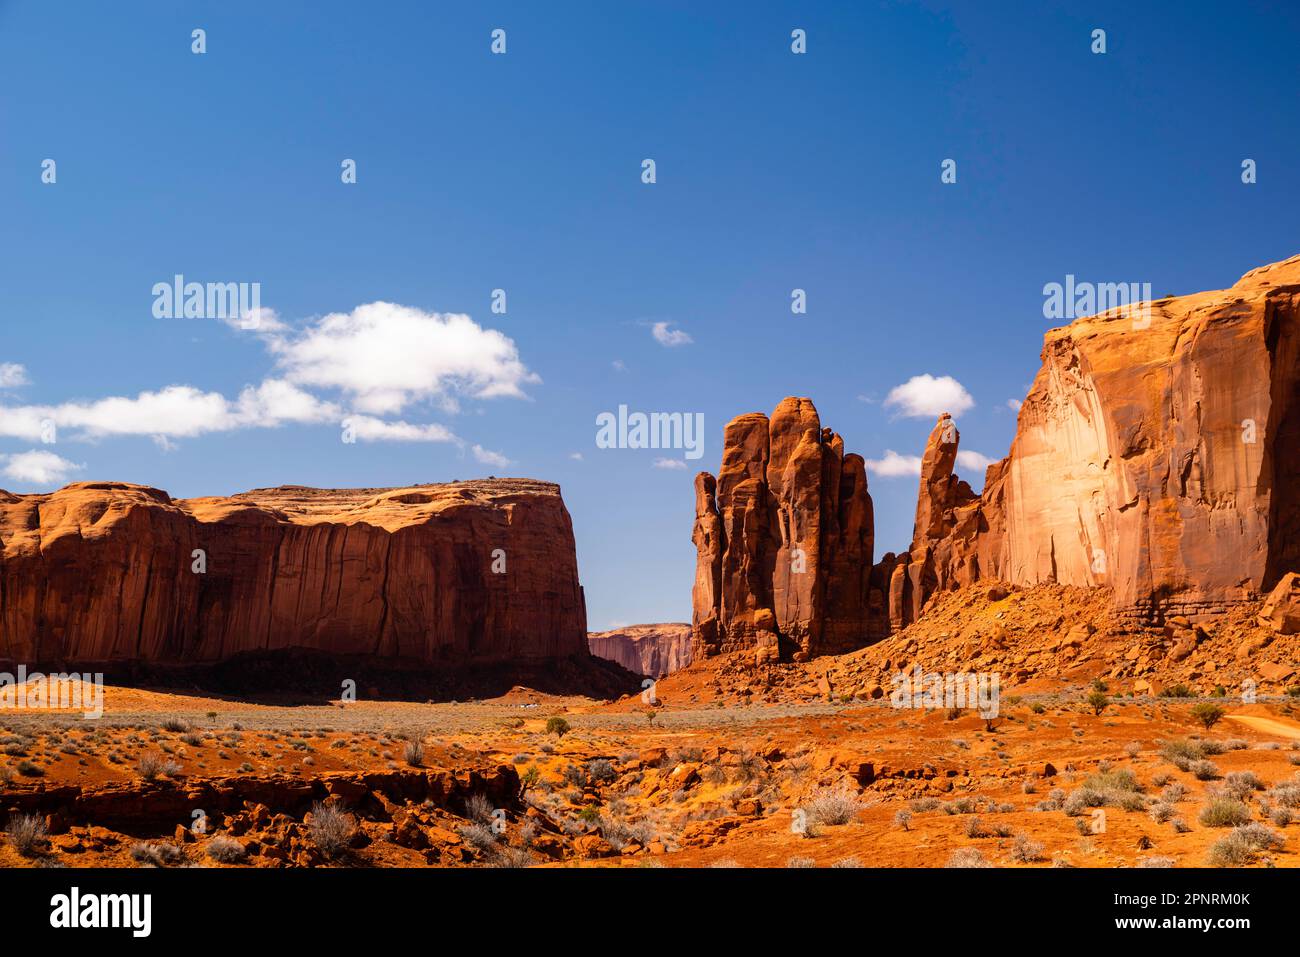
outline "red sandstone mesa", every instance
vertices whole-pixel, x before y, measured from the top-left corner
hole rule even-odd
[[[1021,409],[1010,456],[989,467],[980,497],[951,475],[957,443],[942,443],[943,419],[927,443],[916,529],[905,576],[895,570],[891,596],[899,598],[894,627],[914,619],[934,591],[989,578],[1024,584],[1052,581],[1072,585],[1111,585],[1121,614],[1159,621],[1173,614],[1215,614],[1230,604],[1270,591],[1286,572],[1300,570],[1300,257],[1250,271],[1230,289],[1155,301],[1146,315],[1116,309],[1047,333],[1039,372]]]
[[[699,474],[695,482],[697,568],[693,594],[693,639],[697,653],[756,648],[758,660],[836,652],[870,643],[915,621],[936,593],[982,580],[1112,587],[1120,615],[1158,623],[1173,615],[1216,615],[1233,603],[1267,594],[1288,572],[1300,571],[1300,256],[1253,270],[1227,290],[1175,297],[1077,320],[1045,334],[1041,368],[1023,404],[1009,456],[988,467],[980,495],[953,473],[960,437],[948,414],[941,416],[925,445],[913,538],[908,552],[872,563],[872,507],[860,456],[844,454],[840,437],[822,428],[809,399],[786,398],[772,415],[743,414],[726,425],[720,475]]]
[[[0,657],[29,662],[141,660],[156,662],[214,662],[241,652],[301,648],[441,665],[490,664],[586,655],[584,595],[579,584],[571,522],[556,484],[523,479],[502,479],[391,489],[324,490],[299,487],[264,489],[224,498],[174,500],[158,489],[119,483],[76,483],[48,495],[14,495],[0,490]],[[206,573],[193,572],[196,549],[206,555]],[[493,571],[495,559],[504,559],[504,574]]]
[[[691,625],[684,623],[633,625],[588,635],[588,646],[592,655],[614,661],[633,673],[658,678],[684,668],[691,663]]]

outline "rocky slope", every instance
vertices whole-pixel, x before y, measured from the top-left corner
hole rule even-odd
[[[695,478],[696,516],[693,538],[697,548],[697,570],[693,593],[693,639],[696,655],[751,648],[759,659],[798,658],[846,650],[861,644],[867,625],[874,538],[874,519],[863,457],[845,453],[841,437],[822,426],[811,399],[790,397],[780,402],[770,419],[759,412],[736,417],[725,427],[722,465],[717,478],[702,472]]]
[[[572,526],[557,485],[520,478],[387,489],[320,490],[295,486],[257,490],[229,497],[174,500],[158,489],[121,483],[75,483],[51,494],[15,495],[0,491],[0,657],[26,663],[130,661],[213,663],[240,653],[299,648],[440,666],[550,660],[586,653],[584,597],[578,579]]]
[[[685,667],[691,663],[691,625],[687,623],[666,623],[660,624],[633,625],[588,635],[588,647],[592,655],[613,661],[635,674],[659,678]]]

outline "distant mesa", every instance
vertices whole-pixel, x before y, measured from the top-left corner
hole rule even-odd
[[[632,625],[588,635],[588,647],[592,655],[613,661],[635,674],[659,678],[684,668],[691,663],[691,626],[688,622]]]

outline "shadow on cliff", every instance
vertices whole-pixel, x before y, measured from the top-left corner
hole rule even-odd
[[[206,664],[163,665],[144,662],[62,663],[48,665],[46,671],[103,673],[106,684],[180,693],[204,693],[234,700],[285,705],[323,705],[340,699],[349,680],[358,699],[428,702],[462,701],[500,697],[518,686],[552,695],[581,695],[599,699],[612,699],[640,692],[643,678],[615,663],[598,657],[577,655],[557,660],[435,668],[423,663],[389,660],[379,663],[367,656],[334,656],[307,649],[289,649],[280,651],[243,653],[221,662]]]

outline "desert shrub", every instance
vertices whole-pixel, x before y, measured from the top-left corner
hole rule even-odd
[[[204,747],[204,740],[202,736],[193,732],[181,735],[181,741],[186,744],[192,747]]]
[[[483,852],[496,845],[497,835],[491,828],[478,823],[472,823],[458,828],[458,833],[468,845]]]
[[[473,794],[464,800],[465,813],[471,820],[481,824],[489,824],[492,820],[495,808],[490,800],[482,794]]]
[[[192,730],[189,723],[177,718],[169,718],[164,721],[162,725],[163,729],[171,732],[180,733],[186,733]]]
[[[178,774],[181,769],[180,765],[157,752],[147,752],[139,758],[137,768],[142,778],[150,782],[160,776],[172,776]]]
[[[1276,850],[1284,846],[1285,840],[1281,835],[1262,824],[1257,822],[1252,822],[1234,828],[1234,833],[1257,850]]]
[[[1206,751],[1200,743],[1189,739],[1183,739],[1166,742],[1161,749],[1161,756],[1180,770],[1187,771],[1192,762],[1203,759],[1206,755]]]
[[[1171,804],[1175,804],[1185,799],[1188,793],[1187,787],[1180,782],[1175,780],[1167,784],[1163,789],[1160,796],[1160,800],[1165,803]]]
[[[308,825],[308,835],[315,847],[328,857],[340,856],[348,847],[356,831],[356,822],[352,815],[334,806],[317,802],[311,808],[311,819]]]
[[[608,816],[598,814],[598,823],[602,836],[617,850],[621,850],[626,846],[633,843],[645,846],[655,839],[655,829],[652,823],[645,821],[633,823]]]
[[[1256,854],[1255,848],[1243,837],[1235,832],[1218,840],[1210,847],[1207,857],[1207,862],[1210,866],[1221,867],[1243,866],[1254,861]]]
[[[1011,856],[1013,860],[1023,863],[1032,863],[1043,859],[1044,844],[1030,839],[1025,833],[1017,834],[1011,849]]]
[[[1141,742],[1133,741],[1126,744],[1124,747],[1125,752],[1130,759],[1135,758],[1140,754],[1142,747],[1140,743]]]
[[[219,835],[212,838],[208,843],[205,849],[207,856],[221,863],[237,863],[243,860],[247,854],[243,845],[235,839]]]
[[[605,759],[593,759],[587,763],[587,773],[591,780],[598,784],[613,780],[617,775],[612,763]]]
[[[498,844],[490,862],[491,866],[501,868],[527,868],[535,862],[532,855],[526,848],[513,846],[506,844]]]
[[[570,724],[563,718],[558,716],[554,716],[548,719],[545,730],[547,734],[553,734],[560,738],[570,730]]]
[[[1224,785],[1228,793],[1240,801],[1255,791],[1261,791],[1265,789],[1265,785],[1252,770],[1227,773],[1224,779]]]
[[[1164,689],[1159,693],[1159,697],[1168,698],[1176,698],[1183,699],[1193,697],[1193,693],[1189,686],[1185,684],[1179,684]]]
[[[167,843],[149,843],[141,842],[133,845],[130,851],[131,856],[137,863],[146,866],[162,867],[181,863],[187,859],[183,850],[175,844]]]
[[[1207,730],[1211,728],[1222,719],[1225,713],[1224,709],[1218,705],[1208,702],[1202,702],[1194,706],[1191,711],[1191,716]]]
[[[25,759],[18,762],[17,767],[18,772],[22,775],[32,777],[39,777],[44,775],[44,770],[39,766],[30,760]]]
[[[989,836],[989,832],[984,827],[978,816],[972,815],[965,821],[964,832],[967,837],[975,839],[981,838]]]
[[[940,807],[942,802],[937,798],[931,797],[926,797],[913,800],[910,803],[910,807],[913,812],[918,813],[922,813],[934,810]]]
[[[805,857],[792,857],[787,860],[786,865],[787,868],[815,868],[816,864],[813,859]]]
[[[406,743],[404,749],[404,759],[409,766],[416,767],[422,767],[424,760],[424,749],[422,744],[417,740],[411,740]]]
[[[835,862],[830,866],[833,868],[861,868],[864,866],[857,857],[851,856]]]
[[[1091,790],[1085,787],[1071,792],[1062,805],[1062,809],[1067,816],[1076,817],[1085,813],[1088,809],[1103,806],[1107,803],[1105,794]]]
[[[1149,856],[1138,860],[1136,866],[1139,868],[1172,868],[1175,864],[1174,858],[1166,856]]]
[[[1095,715],[1099,716],[1105,711],[1106,707],[1110,704],[1110,700],[1104,692],[1099,690],[1094,690],[1087,697],[1086,702],[1092,709]]]
[[[1199,780],[1212,780],[1218,776],[1218,768],[1214,763],[1208,760],[1192,761],[1187,769]]]
[[[945,814],[951,815],[964,814],[972,814],[976,812],[977,808],[976,802],[971,797],[961,797],[941,804],[941,808]]]
[[[1198,819],[1202,825],[1210,827],[1226,827],[1235,826],[1247,823],[1251,820],[1251,813],[1247,806],[1236,800],[1225,797],[1213,798],[1200,812]]]
[[[1300,808],[1300,783],[1295,784],[1289,783],[1281,783],[1270,789],[1266,794],[1271,803],[1293,809]]]
[[[895,825],[906,831],[910,830],[910,825],[912,818],[912,813],[905,809],[900,809],[894,816],[893,820]]]
[[[39,853],[48,833],[43,819],[38,816],[30,814],[10,816],[5,832],[13,847],[21,856],[32,857]]]
[[[987,868],[992,866],[978,849],[971,847],[964,847],[956,850],[951,854],[946,864],[946,868]]]
[[[1089,777],[1084,783],[1085,788],[1101,792],[1119,791],[1132,792],[1138,792],[1140,788],[1136,778],[1132,771],[1125,769],[1117,771],[1103,771]]]
[[[1272,809],[1269,815],[1271,822],[1277,826],[1284,827],[1290,824],[1294,817],[1292,812],[1289,808],[1283,807],[1278,807]]]
[[[1149,812],[1152,820],[1158,823],[1166,823],[1174,818],[1177,814],[1176,809],[1170,804],[1162,802],[1157,802],[1150,807]]]
[[[862,805],[856,794],[848,786],[842,786],[834,788],[821,788],[812,796],[807,805],[808,818],[816,823],[826,825],[838,825],[852,822]]]

